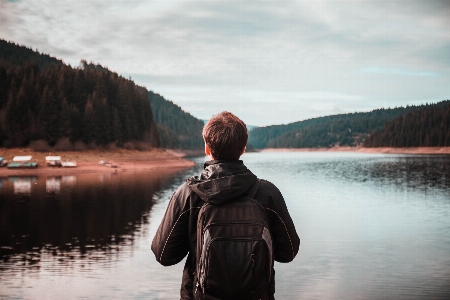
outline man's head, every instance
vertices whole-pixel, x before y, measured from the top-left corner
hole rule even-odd
[[[224,111],[212,117],[205,125],[202,133],[206,146],[205,148],[206,152],[210,151],[210,156],[217,160],[238,160],[240,156],[244,153],[248,137],[247,129],[245,123],[236,116],[229,112]]]

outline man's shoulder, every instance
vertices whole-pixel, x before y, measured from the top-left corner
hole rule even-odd
[[[280,191],[275,184],[269,181],[264,179],[260,179],[260,183],[254,198],[260,202],[265,208],[276,209],[280,204],[284,203],[284,199]]]
[[[259,179],[261,183],[260,185],[263,186],[263,185],[265,186],[274,187],[276,188],[275,184],[270,181],[266,179],[261,178],[257,178]]]
[[[174,192],[172,197],[174,197],[179,200],[188,198],[190,196],[191,192],[191,191],[187,182],[185,182],[179,186]]]
[[[201,202],[201,200],[195,192],[194,192],[190,189],[189,184],[186,182],[182,184],[173,192],[173,194],[171,198],[172,200],[178,202],[179,206],[184,206],[201,205],[197,202]]]
[[[260,184],[258,189],[258,193],[260,191],[270,195],[281,195],[281,193],[277,186],[271,182],[265,179],[260,179]]]
[[[190,191],[189,187],[188,182],[184,182],[183,184],[179,185],[177,189],[176,188],[175,192],[188,192]]]

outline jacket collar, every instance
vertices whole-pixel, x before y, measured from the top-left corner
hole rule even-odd
[[[232,161],[214,160],[205,162],[205,168],[200,177],[196,176],[187,180],[189,188],[199,196],[203,201],[216,204],[222,204],[232,200],[236,197],[245,193],[253,184],[257,178],[240,160]]]

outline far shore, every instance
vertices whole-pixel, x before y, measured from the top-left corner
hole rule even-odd
[[[0,149],[0,154],[6,161],[11,161],[14,156],[21,156],[32,155],[32,161],[38,161],[38,168],[22,169],[10,169],[5,166],[0,168],[0,177],[7,176],[36,176],[41,175],[52,176],[101,173],[140,171],[152,171],[164,173],[171,172],[192,167],[196,164],[184,157],[193,154],[181,151],[156,149],[144,151],[120,149],[114,150],[95,150],[73,151],[49,152],[37,152],[26,148]],[[70,168],[46,166],[45,157],[50,155],[61,156],[61,161],[76,161],[77,167]],[[112,168],[97,163],[101,160],[111,162],[115,164],[118,168]]]
[[[333,147],[329,148],[268,148],[260,150],[262,152],[346,152],[369,153],[392,154],[450,154],[450,147],[415,147],[403,148],[383,147],[375,148],[353,147]]]

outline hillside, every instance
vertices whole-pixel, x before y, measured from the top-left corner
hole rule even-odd
[[[109,145],[133,147],[142,142],[151,147],[159,147],[160,141],[147,94],[147,90],[138,86],[132,81],[124,78],[104,68],[92,68],[84,62],[82,68],[74,68],[46,55],[42,55],[30,49],[2,41],[2,55],[0,61],[0,146],[9,147],[23,147],[38,142],[61,150]]]
[[[162,96],[151,91],[149,91],[148,96],[153,112],[154,119],[157,124],[162,148],[181,149],[188,149],[190,150],[203,149],[204,145],[201,133],[203,128],[204,122],[194,117],[181,109],[181,107],[166,99]]]
[[[308,148],[338,146],[361,146],[364,140],[372,133],[383,128],[385,123],[407,113],[427,107],[445,105],[446,101],[431,105],[399,107],[391,109],[379,109],[365,113],[355,113],[336,115],[316,118],[284,125],[279,125],[257,128],[249,132],[249,143],[258,149],[269,148]]]
[[[440,105],[427,106],[400,116],[393,120],[386,122],[382,129],[372,134],[364,143],[364,147],[443,147],[450,146],[450,100],[440,102]]]

